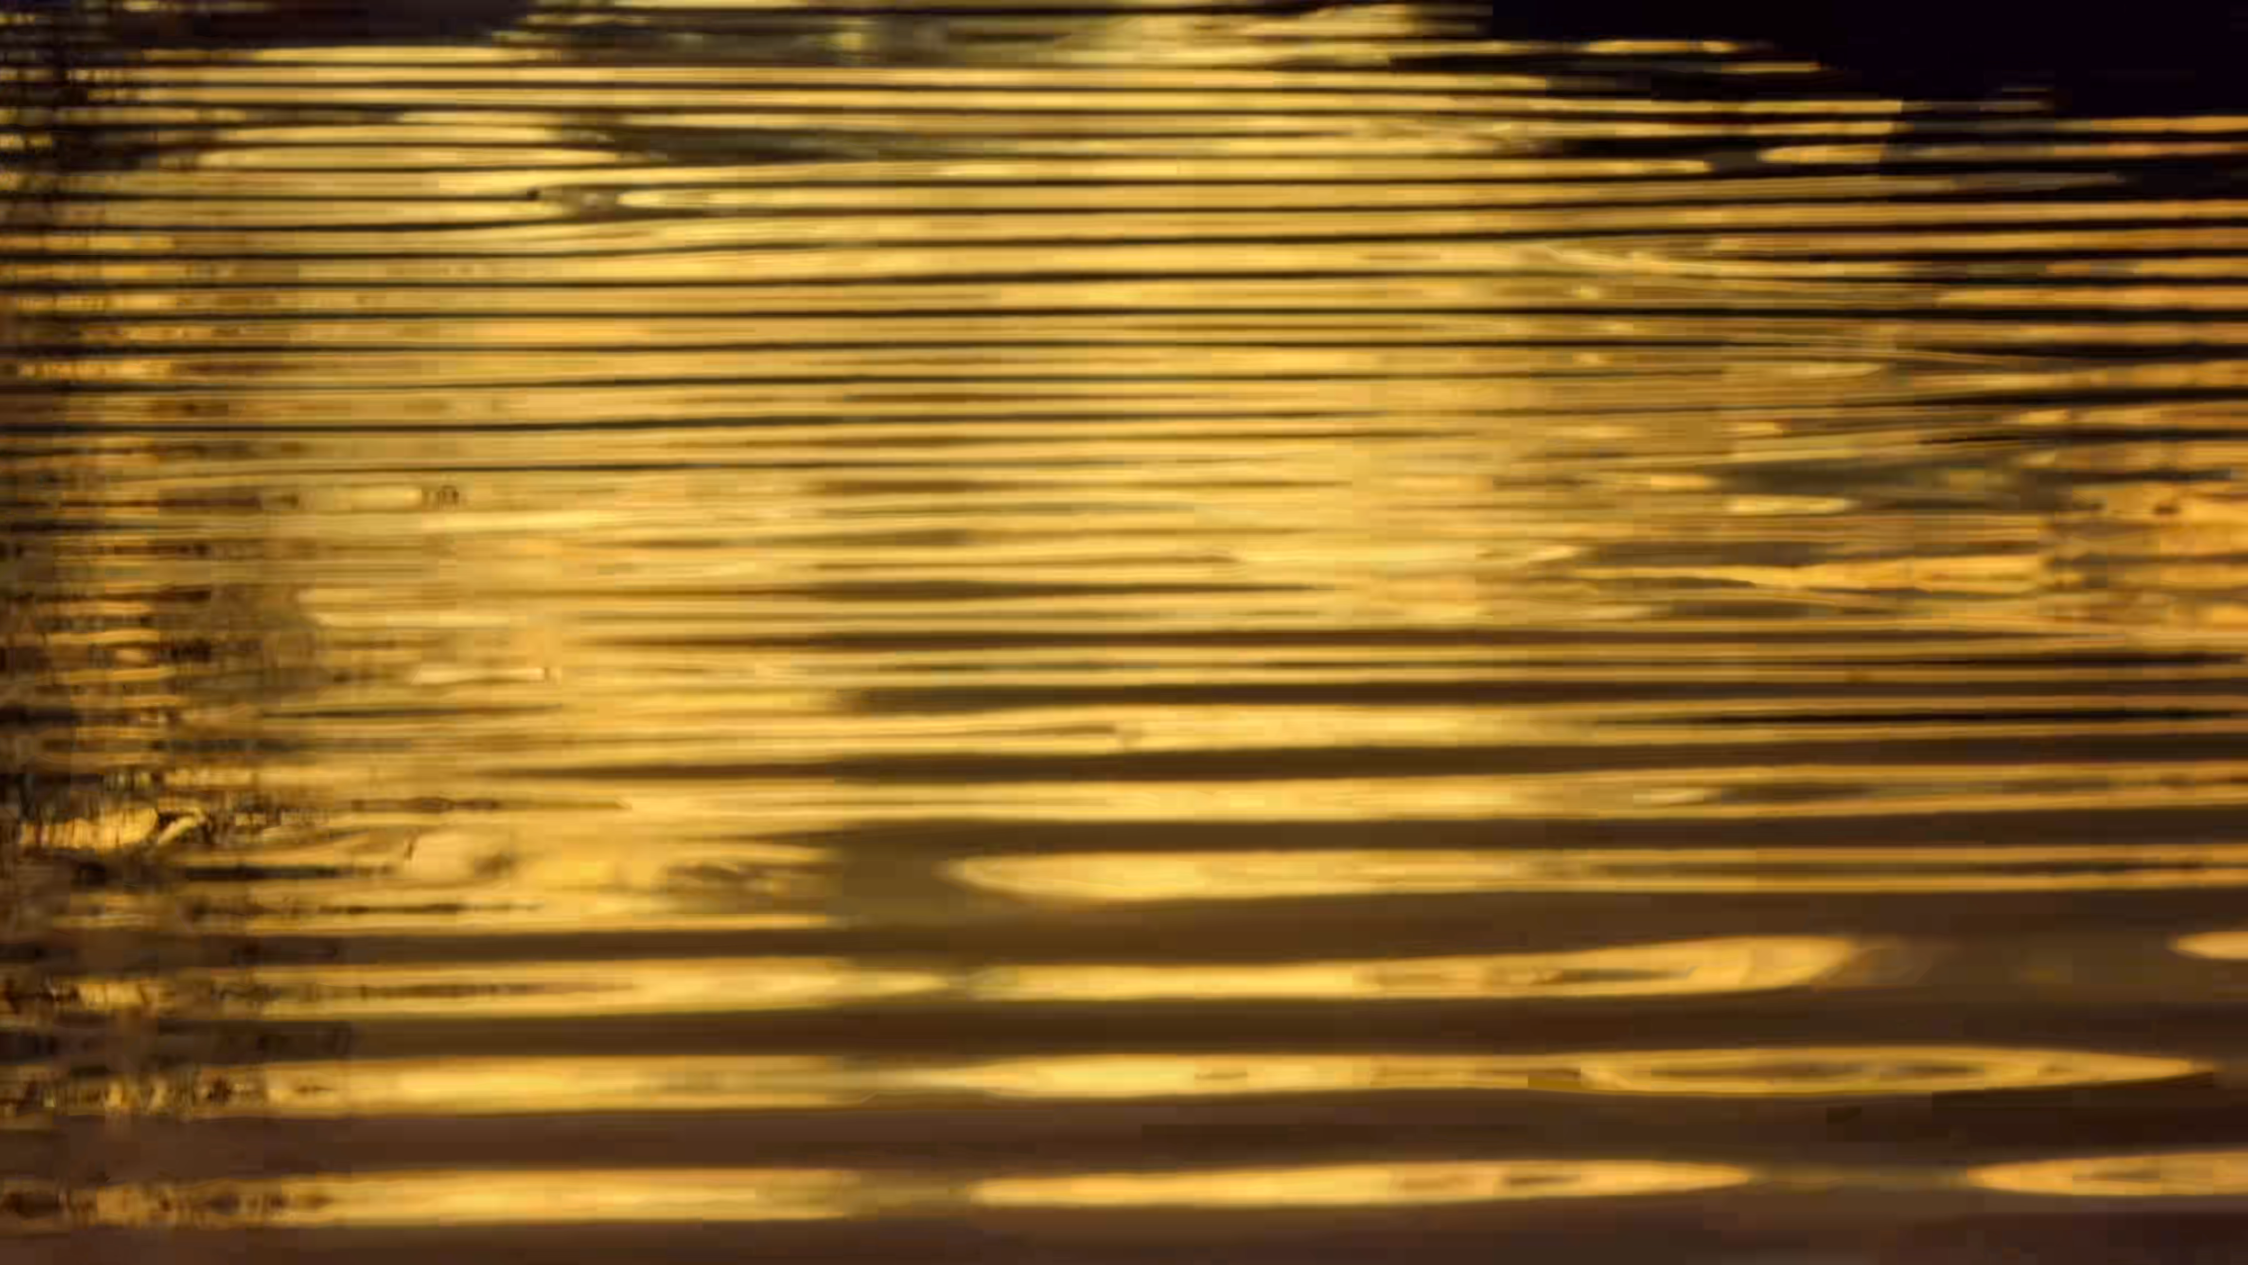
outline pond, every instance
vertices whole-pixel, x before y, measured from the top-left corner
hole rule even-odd
[[[951,1260],[989,1265],[1532,1259],[1761,1265],[2218,1259],[2248,1231],[2248,991],[2248,116],[2201,67],[2230,59],[2229,29],[2133,28],[2110,67],[2036,34],[1990,76],[1899,82],[1897,28],[1851,36],[1474,6],[567,0],[461,5],[85,3],[0,6],[8,118],[0,251],[0,685],[0,1235],[19,1260]]]

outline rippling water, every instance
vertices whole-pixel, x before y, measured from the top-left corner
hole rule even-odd
[[[1438,2],[1301,11],[584,0],[280,11],[0,4],[10,68],[0,247],[0,508],[6,531],[0,822],[0,1231],[10,1260],[952,1260],[1010,1264],[1545,1259],[1773,1264],[2248,1259],[2248,817],[2248,114],[2058,113],[2032,94],[1906,102],[1775,49],[1709,41],[1531,41]]]

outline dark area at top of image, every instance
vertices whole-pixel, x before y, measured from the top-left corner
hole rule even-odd
[[[1780,55],[1815,60],[1872,89],[1909,96],[1982,96],[2017,88],[2051,92],[2064,103],[2119,106],[2134,101],[2215,102],[2248,94],[2238,66],[2248,49],[2248,7],[2232,0],[2152,0],[2125,8],[2063,6],[2019,0],[1886,0],[1878,4],[1803,3],[1786,0],[1566,0],[1495,0],[1487,6],[1488,33],[1499,38],[1564,40],[1683,39],[1740,41],[1763,45]]]

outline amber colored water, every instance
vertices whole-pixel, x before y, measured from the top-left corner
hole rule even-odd
[[[2248,1260],[2248,436],[2248,112],[2067,112],[2023,93],[1944,103],[1887,96],[1781,50],[1714,41],[1533,42],[1435,1],[1311,10],[544,0],[471,29],[358,29],[249,6],[223,23],[165,4],[0,5],[9,56],[0,210],[0,894],[0,1254],[12,1261],[943,1261],[992,1265],[1540,1260],[1715,1265]]]

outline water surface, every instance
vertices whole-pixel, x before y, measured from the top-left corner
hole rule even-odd
[[[1035,1262],[1457,1260],[1567,1252],[1594,1261],[2227,1260],[2248,1186],[2248,1025],[2248,481],[2247,114],[2060,110],[2032,92],[1943,101],[1887,96],[1786,49],[1712,40],[1516,38],[1474,7],[899,6],[549,1],[450,17],[12,6],[0,256],[0,514],[6,515],[0,1226],[24,1261],[597,1259]]]

